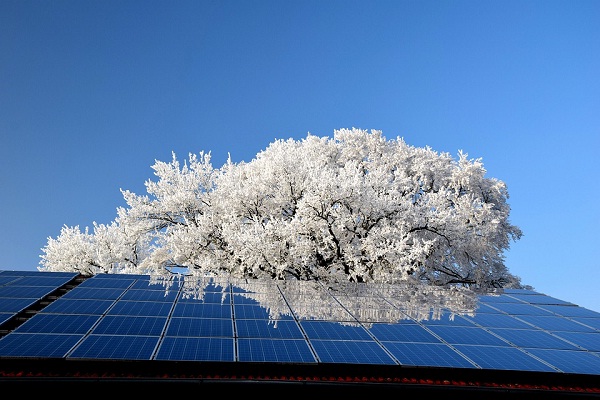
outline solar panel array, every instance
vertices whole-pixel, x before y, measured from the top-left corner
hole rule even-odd
[[[0,358],[41,358],[241,362],[371,364],[550,372],[600,375],[600,313],[534,291],[507,289],[501,293],[477,296],[475,306],[470,310],[466,301],[453,303],[431,295],[432,305],[417,293],[402,291],[401,285],[361,284],[329,288],[314,282],[253,282],[216,278],[193,279],[180,277],[164,280],[143,275],[111,275],[103,274],[87,279],[64,293],[0,338]],[[74,272],[0,271],[0,327],[76,277]]]

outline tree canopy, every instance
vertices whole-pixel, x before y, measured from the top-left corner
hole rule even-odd
[[[471,159],[460,150],[457,158],[430,149],[410,146],[401,138],[387,140],[379,130],[337,129],[332,138],[309,135],[300,140],[276,140],[249,162],[233,163],[230,158],[221,168],[212,167],[210,151],[191,155],[181,164],[174,153],[170,162],[156,161],[152,168],[157,179],[145,181],[147,194],[140,195],[121,189],[126,205],[118,208],[115,220],[108,224],[94,223],[92,228],[63,227],[58,237],[49,239],[43,250],[39,270],[54,271],[77,271],[83,274],[115,273],[167,274],[183,269],[186,273],[201,276],[225,275],[243,278],[375,282],[420,282],[438,286],[501,287],[520,287],[520,279],[509,272],[504,263],[504,255],[512,242],[522,236],[521,230],[509,222],[508,192],[505,183],[495,178],[488,178],[481,159]]]

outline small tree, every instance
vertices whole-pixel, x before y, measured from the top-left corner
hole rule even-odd
[[[333,138],[309,135],[301,140],[276,140],[249,162],[232,163],[230,159],[219,169],[212,168],[210,153],[190,154],[188,161],[181,166],[174,153],[170,163],[157,161],[152,167],[158,180],[146,182],[147,196],[122,190],[127,207],[118,208],[118,217],[109,225],[94,224],[93,235],[76,227],[64,227],[57,239],[50,238],[42,253],[40,271],[78,271],[84,274],[121,273],[167,274],[176,267],[202,276],[227,274],[237,277],[254,278],[370,282],[414,281],[440,286],[462,285],[476,287],[521,287],[519,278],[510,274],[504,263],[504,253],[522,234],[519,228],[509,223],[508,191],[503,181],[485,177],[486,172],[480,159],[470,159],[461,151],[455,160],[449,154],[407,145],[403,139],[387,140],[380,131],[342,129],[334,132]]]

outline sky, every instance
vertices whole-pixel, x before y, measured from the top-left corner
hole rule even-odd
[[[402,138],[410,145],[457,155],[462,150],[471,158],[481,158],[489,177],[505,181],[509,193],[510,221],[524,232],[505,254],[508,270],[539,292],[600,312],[600,183],[600,2],[596,0],[409,1],[355,0],[300,1],[182,0],[0,0],[0,207],[3,223],[0,232],[0,270],[36,270],[48,238],[57,238],[63,226],[92,227],[94,222],[107,224],[115,219],[117,207],[125,206],[120,189],[146,194],[144,183],[155,178],[151,167],[156,160],[170,162],[173,153],[182,161],[191,153],[211,152],[213,166],[221,167],[230,155],[233,162],[250,161],[276,139],[304,139],[308,134],[331,137],[341,128],[379,129],[387,139]]]

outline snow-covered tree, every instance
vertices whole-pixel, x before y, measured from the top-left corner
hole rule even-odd
[[[122,190],[127,207],[118,208],[118,217],[109,225],[94,224],[93,234],[75,227],[64,227],[57,239],[49,238],[41,256],[40,271],[78,271],[84,274],[119,273],[170,274],[174,267],[199,276],[224,275],[243,278],[370,282],[418,282],[439,286],[520,287],[520,279],[509,273],[504,263],[504,253],[523,233],[509,221],[510,210],[506,185],[498,179],[485,177],[486,171],[480,159],[469,159],[466,153],[458,152],[458,158],[431,149],[410,146],[401,138],[387,140],[380,131],[353,129],[335,130],[333,138],[308,135],[302,140],[276,140],[249,162],[234,163],[230,159],[220,168],[213,168],[209,152],[192,155],[181,165],[174,154],[170,163],[157,161],[152,167],[158,180],[146,182],[146,196]]]

